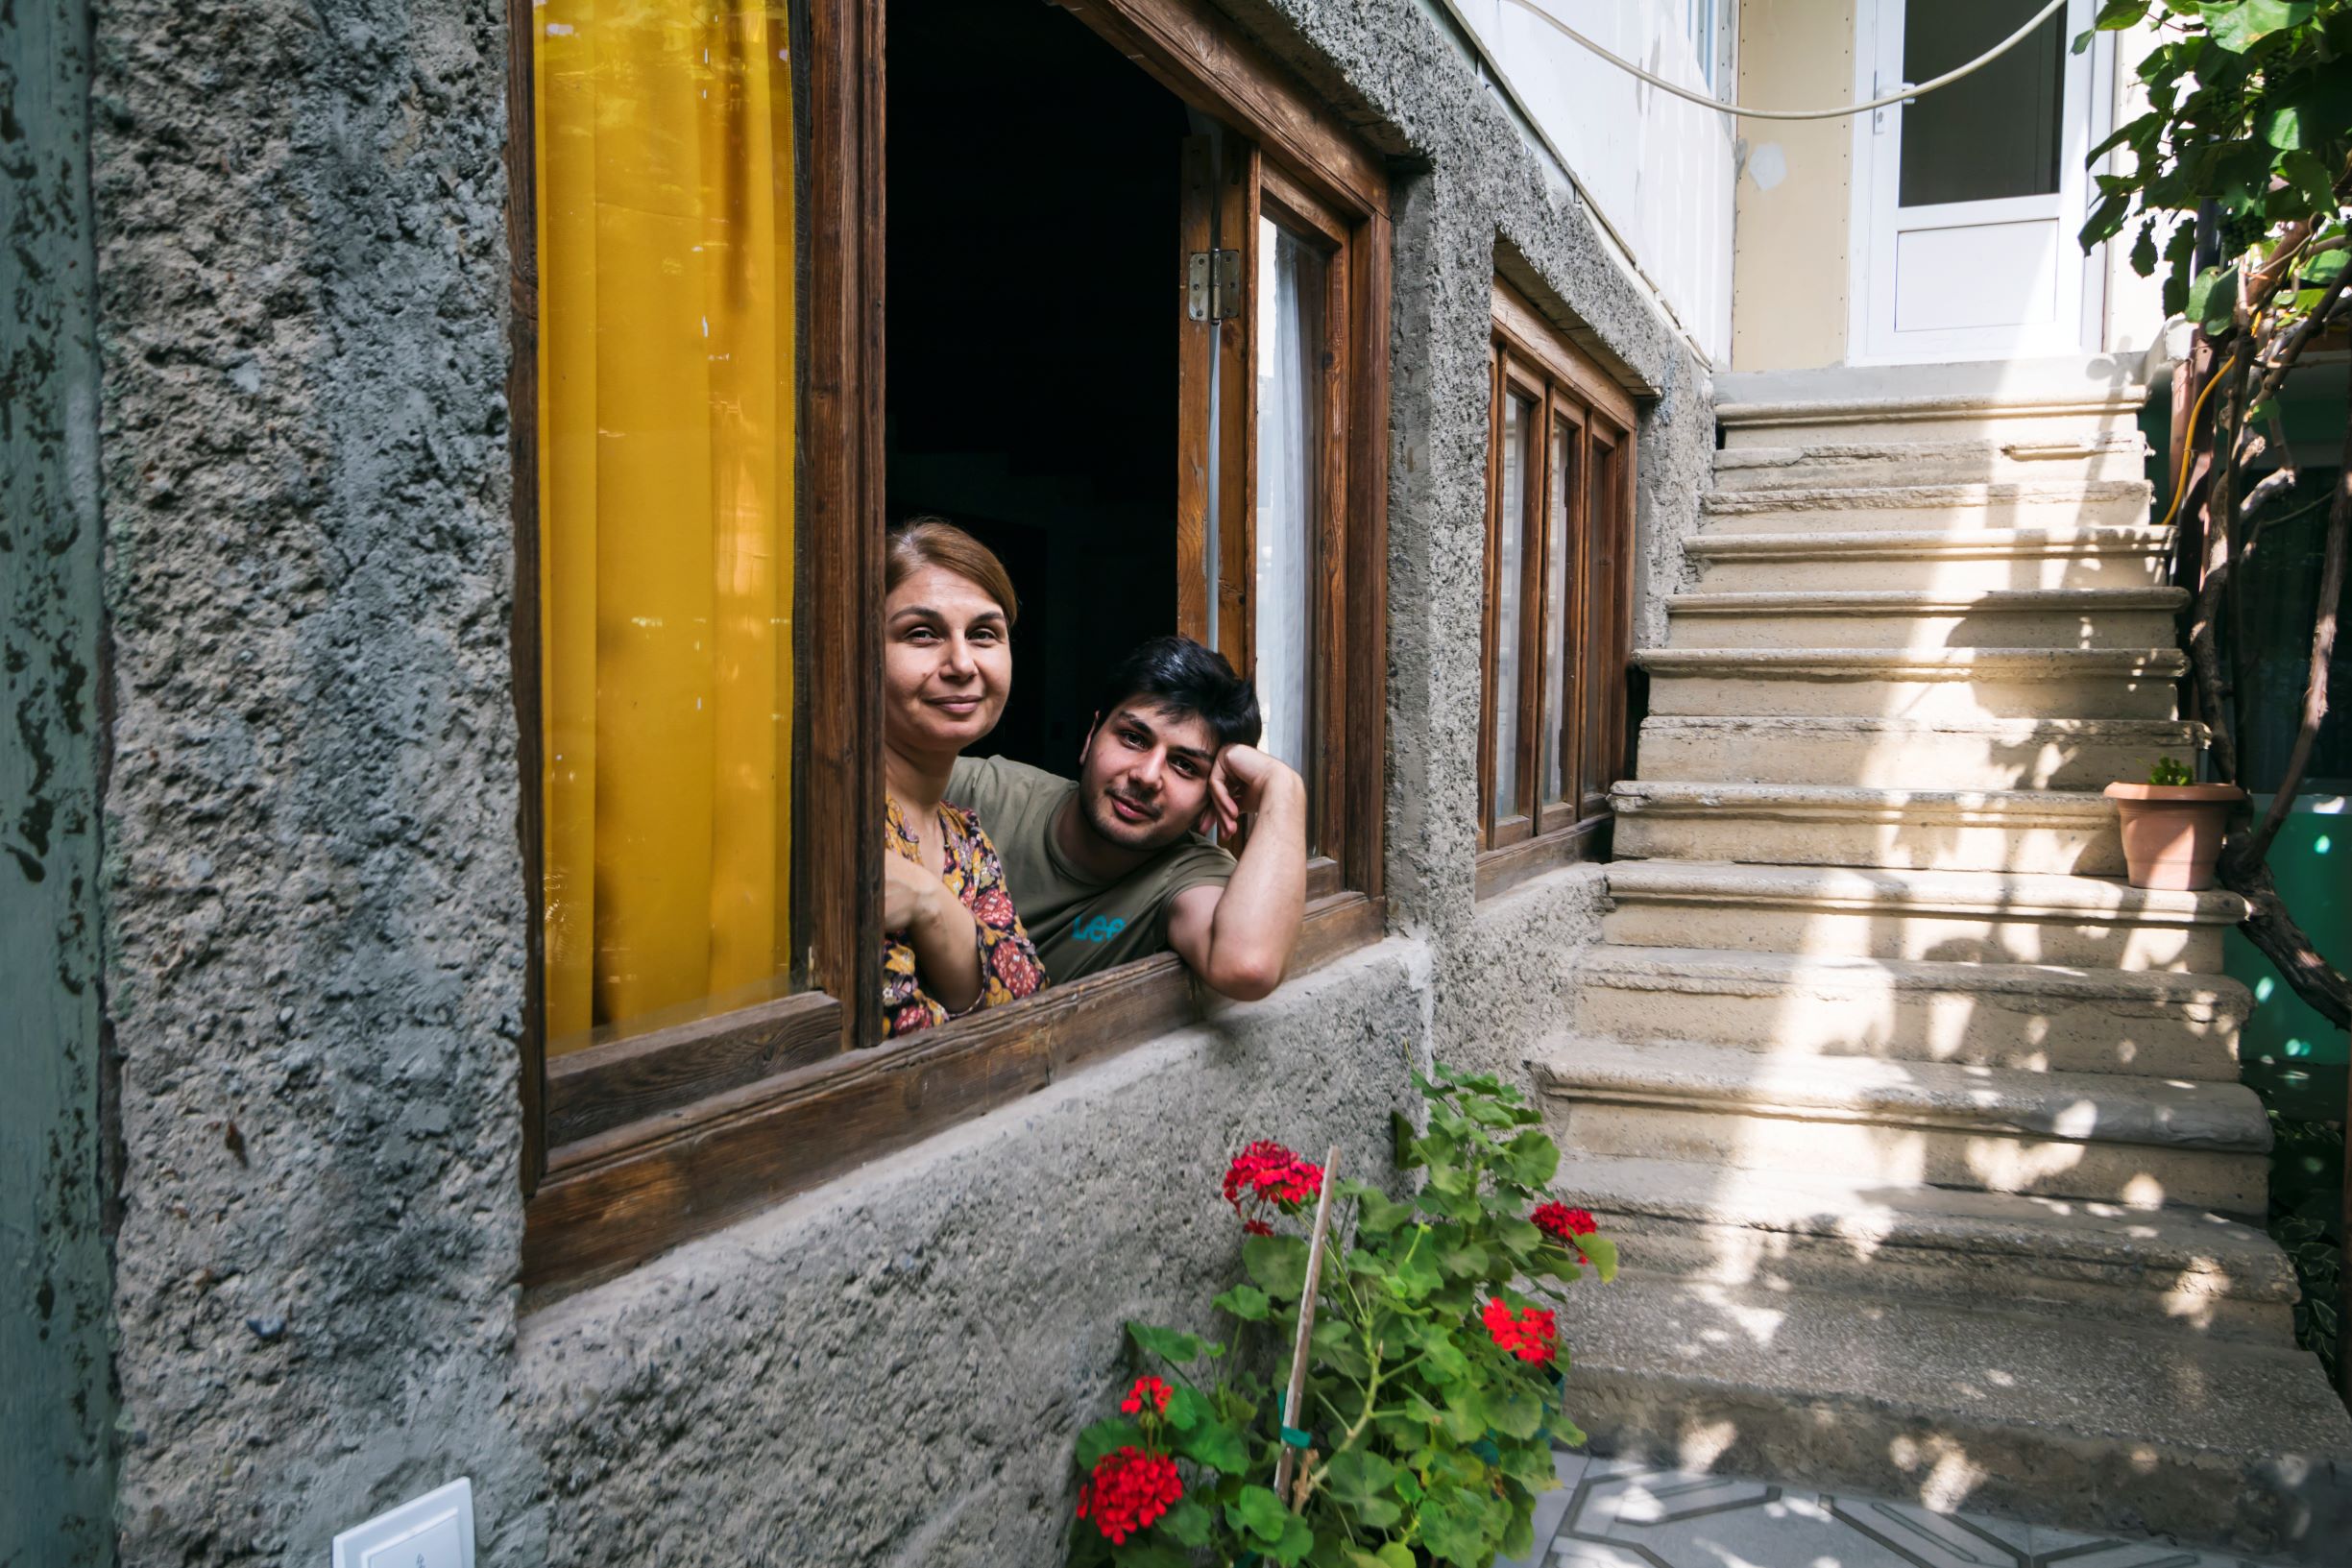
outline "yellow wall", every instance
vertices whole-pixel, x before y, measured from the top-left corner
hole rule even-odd
[[[1845,355],[1852,122],[1840,118],[1806,122],[1740,121],[1743,154],[1735,197],[1732,370],[1759,371],[1811,368],[1840,363]],[[1759,108],[1815,108],[1850,102],[1854,91],[1855,17],[1852,0],[1745,0],[1739,9],[1738,102]]]

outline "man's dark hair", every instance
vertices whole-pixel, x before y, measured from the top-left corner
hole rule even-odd
[[[1096,712],[1099,720],[1136,699],[1186,716],[1198,716],[1208,726],[1219,747],[1238,743],[1254,744],[1261,736],[1262,720],[1253,686],[1237,676],[1224,656],[1185,637],[1168,636],[1148,640],[1131,651],[1112,670],[1102,690]]]

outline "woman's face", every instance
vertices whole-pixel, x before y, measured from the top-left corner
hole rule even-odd
[[[903,751],[959,752],[994,729],[1008,694],[1011,667],[1008,629],[1003,607],[978,585],[940,567],[924,567],[910,574],[885,598],[885,742]]]

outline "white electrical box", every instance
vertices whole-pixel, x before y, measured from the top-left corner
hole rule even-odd
[[[335,1536],[331,1568],[474,1568],[475,1539],[470,1478],[462,1478]]]

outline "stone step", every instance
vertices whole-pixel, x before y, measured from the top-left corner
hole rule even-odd
[[[1724,860],[1783,864],[2052,873],[2097,877],[2122,876],[2124,866],[2114,806],[2097,794],[2041,790],[1962,790],[1813,784],[1712,784],[1641,779],[1620,783],[1612,790],[1614,855],[1621,858]]]
[[[2172,587],[1963,591],[1835,590],[1679,593],[1668,597],[1670,647],[1738,647],[2143,649],[2170,644],[2175,639],[2175,615],[2190,597],[2186,590]]]
[[[1564,1402],[1599,1451],[1682,1468],[1781,1478],[1952,1510],[1966,1507],[2079,1531],[2152,1533],[2237,1552],[2340,1566],[2352,1529],[2352,1423],[2313,1356],[2291,1348],[2191,1338],[2176,1331],[1830,1291],[1748,1290],[1625,1274],[1609,1287],[1574,1286],[1561,1327],[1573,1357]],[[2135,1556],[2134,1562],[2190,1562],[2182,1555]],[[2025,1559],[1997,1552],[1986,1562]]]
[[[2142,527],[2149,521],[2153,496],[2149,481],[2137,477],[2119,479],[2037,479],[1938,484],[1921,479],[1838,486],[1715,489],[1703,497],[1702,512],[1709,533],[1800,533],[1866,530],[2050,530],[2097,526]]]
[[[2176,892],[2135,889],[2120,880],[2068,876],[1652,859],[1618,861],[1608,874],[1612,909],[1604,922],[1605,939],[1611,944],[1998,964],[2022,963],[2130,970],[2220,974],[2224,932],[2246,916],[2246,901],[2228,891]]]
[[[2164,719],[2175,717],[2178,680],[2188,671],[2187,657],[2174,647],[2128,649],[1973,648],[1673,648],[1641,650],[1635,659],[1650,674],[1650,712],[1666,714],[1770,716],[1821,715],[1997,718],[2066,717]]]
[[[1814,442],[1780,446],[1746,446],[1724,448],[1716,453],[1713,477],[1715,494],[1770,490],[1834,490],[1879,486],[2039,483],[2146,479],[2148,446],[2135,427],[2103,435],[2030,440],[1986,437],[1960,441]]]
[[[1847,375],[1850,386],[1831,388],[1829,375],[1815,373],[1805,389],[1744,385],[1731,376],[1718,379],[1715,414],[1727,447],[1970,441],[2034,444],[2119,439],[2136,431],[2146,387],[2048,386],[2025,391],[2010,385],[1927,391],[1915,374],[1899,374],[1878,386],[1864,386],[1865,375]]]
[[[1828,1290],[2177,1328],[2185,1333],[2288,1346],[2299,1287],[2281,1247],[2259,1229],[2208,1212],[2169,1207],[2154,1209],[1931,1187],[1889,1188],[1838,1171],[1756,1172],[1664,1159],[1572,1154],[1565,1157],[1549,1187],[1593,1213],[1643,1272],[1778,1291]]]
[[[1597,1034],[1580,1017],[1580,1034],[1545,1043],[1535,1065],[1547,1124],[1563,1146],[1586,1154],[1675,1159],[1753,1170],[1840,1170],[1852,1179],[1900,1187],[1926,1185],[2091,1200],[2146,1209],[2171,1204],[2259,1216],[2266,1202],[2270,1128],[2259,1098],[2243,1084],[2101,1073],[2028,1071],[1869,1056],[1780,1055],[1725,1045],[1663,1039],[1624,1040]]]
[[[1951,593],[1996,590],[2161,586],[2172,546],[2172,530],[2148,526],[1860,529],[1757,532],[1703,531],[1685,544],[1685,556],[1701,569],[1699,588],[1711,592],[1809,590],[1928,590]]]
[[[1751,784],[1839,784],[1889,787],[2097,791],[2117,779],[2144,779],[2160,756],[2191,760],[2207,740],[2205,726],[2186,720],[1955,719],[1652,715],[1640,724],[1637,755],[1640,771],[1661,779]]]
[[[2223,977],[2010,963],[1973,963],[1603,944],[1583,951],[1573,972],[1576,1027],[1582,1035],[1632,1042],[1661,1040],[1824,1062],[1831,1074],[1857,1061],[1928,1065],[1956,1072],[2057,1073],[2071,1079],[2139,1073],[2225,1086],[2237,1081],[2236,1039],[2253,1001],[2242,984]]]

